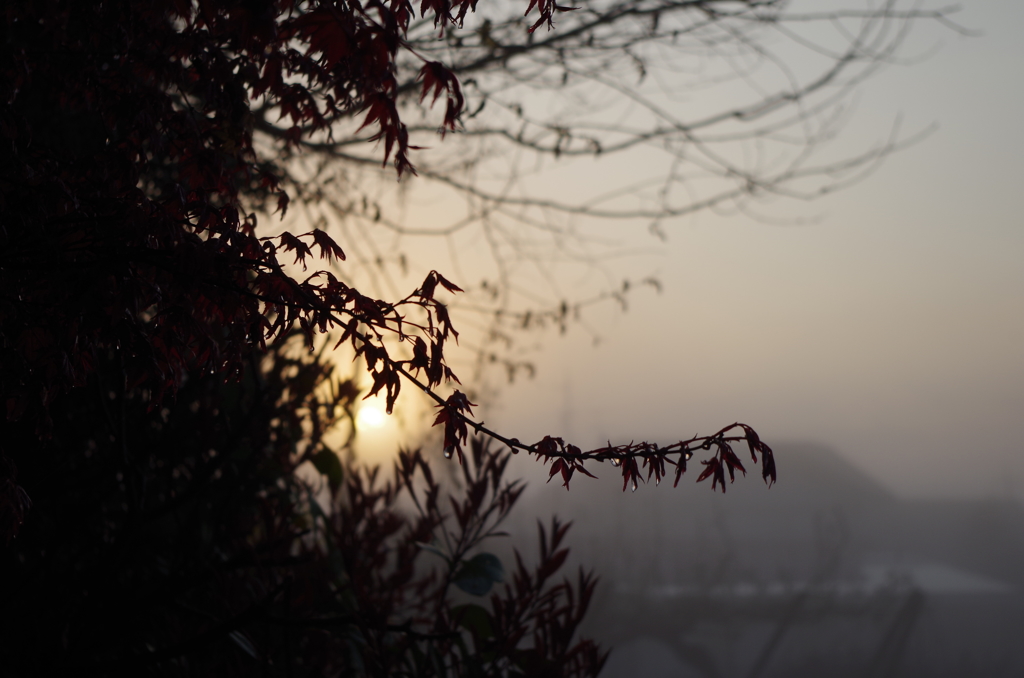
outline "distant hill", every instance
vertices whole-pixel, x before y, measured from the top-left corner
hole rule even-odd
[[[574,480],[570,492],[534,481],[525,500],[533,515],[520,514],[512,530],[517,535],[530,535],[535,518],[554,512],[575,522],[569,539],[577,562],[599,571],[603,585],[587,630],[602,640],[626,646],[625,654],[656,655],[662,658],[644,670],[630,669],[629,675],[763,675],[843,675],[838,666],[860,667],[852,675],[1019,675],[1024,672],[1024,648],[1015,650],[1024,634],[1024,508],[1012,502],[988,500],[902,500],[828,447],[796,443],[777,446],[779,482],[769,491],[755,471],[729,486],[725,496],[684,478],[685,487],[642,487],[636,492],[621,493],[621,481],[602,468],[600,481]],[[841,649],[847,659],[834,665],[828,658]],[[959,674],[952,666],[975,668]]]

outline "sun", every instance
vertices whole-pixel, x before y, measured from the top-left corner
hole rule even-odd
[[[358,427],[368,429],[378,429],[384,427],[387,422],[387,415],[382,407],[376,403],[368,402],[362,405],[358,411],[356,420]]]

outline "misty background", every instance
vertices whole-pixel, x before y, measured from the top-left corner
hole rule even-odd
[[[1015,3],[972,2],[955,16],[964,26],[981,31],[981,37],[963,37],[922,22],[904,52],[919,59],[908,65],[891,65],[861,85],[858,104],[841,140],[850,153],[883,140],[897,117],[905,130],[937,129],[920,143],[886,158],[876,172],[855,186],[808,203],[780,200],[761,210],[777,223],[758,221],[743,214],[700,213],[672,224],[665,247],[655,255],[614,262],[624,278],[655,274],[664,284],[660,295],[646,288],[630,296],[627,313],[612,304],[587,309],[588,330],[572,325],[564,337],[547,336],[534,356],[538,376],[506,387],[488,419],[524,439],[549,433],[595,445],[609,438],[674,440],[739,420],[755,426],[764,439],[813,441],[828,445],[889,490],[902,497],[1024,497],[1024,226],[1019,194],[1024,172],[1024,133],[1018,119],[1024,106],[1023,8]]]
[[[1024,597],[1024,234],[1019,193],[1024,171],[1023,5],[992,0],[968,3],[954,18],[982,35],[967,38],[926,21],[916,25],[899,61],[864,82],[836,152],[850,154],[884,143],[895,125],[911,134],[935,128],[917,144],[887,157],[874,173],[852,187],[810,202],[780,200],[757,206],[756,214],[706,211],[665,225],[666,242],[640,242],[607,266],[623,278],[657,277],[663,289],[642,288],[629,295],[626,311],[613,303],[594,305],[562,335],[552,332],[531,338],[523,354],[537,366],[536,377],[501,386],[482,413],[489,426],[527,442],[555,434],[583,447],[645,439],[666,443],[714,431],[737,420],[751,425],[776,449],[779,484],[766,490],[755,467],[723,495],[693,484],[692,469],[677,488],[645,486],[623,494],[615,468],[592,468],[601,481],[577,477],[567,493],[533,459],[516,458],[514,472],[530,485],[510,532],[530,552],[535,521],[556,514],[575,523],[570,538],[575,562],[598,570],[603,582],[587,632],[617,648],[605,675],[725,676],[814,675],[1020,675],[1024,670]],[[604,183],[643,170],[621,163],[590,169]],[[564,184],[552,179],[549,191],[569,191],[589,178],[578,174]],[[615,238],[617,225],[594,222],[587,232]]]
[[[627,312],[607,307],[589,312],[590,333],[579,327],[542,344],[536,377],[508,387],[486,419],[525,440],[552,433],[588,446],[638,439],[677,440],[739,420],[754,426],[777,449],[779,484],[767,491],[755,471],[721,495],[689,482],[623,494],[612,468],[595,469],[601,483],[578,477],[567,494],[527,459],[516,469],[530,480],[526,503],[537,517],[553,512],[576,523],[570,539],[578,562],[599,570],[604,582],[588,632],[616,647],[606,675],[1020,675],[1024,668],[1024,479],[1024,225],[1019,194],[1024,172],[1024,133],[1018,119],[1024,107],[1024,9],[1018,3],[969,2],[956,18],[984,35],[964,38],[927,25],[915,27],[913,65],[893,65],[864,84],[843,144],[877,144],[897,115],[904,129],[937,128],[920,144],[891,156],[863,183],[811,203],[777,203],[768,210],[774,224],[742,214],[699,214],[673,225],[661,254],[628,262],[635,272],[654,272],[664,285],[661,295],[648,290],[631,295]],[[517,535],[530,534],[533,517],[520,510]]]

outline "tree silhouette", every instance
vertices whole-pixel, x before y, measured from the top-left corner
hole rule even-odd
[[[710,479],[713,490],[745,469],[733,446],[744,443],[768,484],[776,480],[772,451],[746,423],[666,445],[642,442],[583,450],[554,436],[529,445],[478,423],[446,356],[458,334],[445,300],[462,289],[434,269],[406,295],[365,294],[343,266],[349,244],[330,236],[328,213],[405,229],[387,213],[387,202],[332,172],[413,174],[471,197],[477,206],[465,226],[501,215],[530,226],[534,210],[619,218],[661,219],[763,192],[786,193],[808,178],[867,167],[899,142],[836,164],[808,167],[805,152],[765,174],[754,173],[710,149],[718,133],[759,140],[828,116],[836,98],[812,99],[835,83],[843,93],[900,43],[891,27],[944,12],[898,11],[890,5],[853,16],[862,27],[818,78],[690,123],[668,116],[640,90],[609,79],[625,61],[643,78],[661,47],[690,39],[712,52],[731,45],[760,54],[749,28],[844,16],[786,15],[783,2],[593,2],[574,8],[533,0],[508,17],[484,6],[471,29],[476,1],[381,2],[182,0],[41,3],[15,0],[7,5],[0,89],[0,389],[6,416],[0,432],[0,517],[9,546],[4,552],[4,639],[0,662],[11,675],[247,673],[255,661],[274,673],[596,675],[604,656],[593,644],[573,638],[593,588],[593,577],[553,581],[566,556],[564,524],[541,530],[539,566],[520,560],[502,591],[500,563],[479,549],[515,503],[520,486],[502,480],[509,453],[524,450],[545,462],[566,487],[587,460],[617,465],[625,488],[671,475],[677,484],[694,452],[707,453],[698,481]],[[654,204],[625,210],[499,194],[471,178],[485,157],[479,144],[497,143],[559,158],[623,152],[654,141],[680,164],[698,154],[697,166],[732,185],[684,205],[667,184]],[[324,436],[352,413],[359,382],[337,377],[325,353],[304,356],[295,341],[311,351],[330,345],[360,359],[390,412],[404,383],[414,385],[436,404],[445,455],[463,463],[462,487],[445,503],[423,454],[403,451],[386,483],[375,472],[343,464]],[[516,99],[516,86],[569,87],[578,81],[599,82],[653,116],[653,126],[608,128],[606,120],[544,121]],[[420,135],[439,133],[472,162],[416,164]],[[564,323],[572,309],[565,301],[556,308],[512,312]],[[828,125],[806,134],[799,146],[809,150],[833,130]],[[491,593],[489,608],[453,597],[452,586],[473,597]],[[272,225],[299,205],[304,221]],[[510,448],[500,453],[470,432]],[[689,175],[673,169],[675,187]],[[728,126],[758,122],[742,133]]]
[[[489,7],[463,30],[447,31],[440,41],[431,21],[412,23],[406,37],[418,55],[444,63],[460,78],[466,109],[455,132],[437,141],[439,113],[428,115],[415,105],[421,92],[416,55],[399,54],[398,90],[408,112],[410,143],[424,147],[413,154],[419,177],[413,182],[395,182],[357,119],[332,129],[332,138],[303,141],[302,163],[292,163],[283,181],[300,207],[294,219],[326,225],[344,234],[350,277],[363,270],[362,287],[397,296],[388,274],[403,278],[406,268],[443,270],[435,260],[416,268],[416,253],[426,238],[449,238],[453,251],[469,242],[478,242],[468,272],[455,281],[468,291],[450,302],[463,324],[482,326],[480,345],[469,342],[483,363],[517,367],[498,347],[520,330],[546,325],[564,328],[590,303],[621,299],[631,288],[608,258],[644,248],[643,238],[665,239],[670,222],[705,209],[772,217],[772,199],[809,200],[866,177],[890,153],[929,132],[902,132],[898,118],[878,143],[849,156],[831,146],[850,119],[858,86],[885,66],[900,61],[900,50],[914,22],[937,20],[960,32],[945,12],[894,3],[806,13],[785,2],[689,2],[628,0],[572,3],[579,9],[558,14],[556,30],[527,32],[534,21],[515,6]],[[280,149],[287,131],[272,107],[256,108],[256,130]],[[572,294],[564,289],[585,275],[607,282]]]
[[[529,20],[486,20],[466,44],[457,30],[469,14],[470,4],[425,3],[417,12],[409,3],[342,5],[327,3],[167,3],[38,6],[16,3],[8,14],[4,88],[4,298],[2,311],[3,393],[8,419],[31,418],[41,433],[49,427],[49,404],[68,388],[85,384],[103,350],[114,348],[122,358],[127,389],[143,388],[155,408],[179,387],[189,372],[211,370],[234,379],[244,370],[243,356],[299,327],[312,345],[317,334],[333,332],[365,363],[373,379],[372,393],[385,392],[390,410],[405,379],[437,401],[447,451],[458,453],[470,428],[550,461],[560,458],[565,479],[586,460],[618,460],[628,486],[639,477],[636,461],[666,460],[681,471],[693,450],[716,448],[701,477],[721,483],[724,471],[743,470],[729,445],[744,439],[771,479],[770,450],[740,424],[666,447],[646,443],[581,452],[552,438],[532,446],[498,434],[471,420],[469,400],[457,391],[445,397],[436,389],[457,379],[445,359],[446,342],[458,336],[435,290],[461,291],[435,271],[407,296],[389,301],[364,294],[336,269],[306,271],[308,259],[345,260],[345,251],[322,228],[261,236],[260,215],[288,210],[287,184],[307,204],[308,183],[295,163],[307,155],[338,161],[338,149],[376,139],[399,175],[413,172],[411,131],[399,113],[418,101],[426,107],[445,99],[441,131],[459,128],[466,101],[459,75],[483,88],[483,74],[531,82],[516,59],[555,55],[565,81],[598,75],[602,55],[631,55],[639,68],[646,62],[640,47],[716,30],[732,35],[728,20],[779,23],[786,19],[777,3],[740,3],[737,9],[718,9],[718,3],[589,6],[569,13],[564,31],[536,32],[564,8],[545,2],[531,4]],[[865,27],[827,75],[802,89],[717,118],[758,119],[789,102],[801,102],[857,61],[885,53],[874,36],[876,24],[922,15],[885,9],[865,15]],[[592,135],[583,144],[604,153],[657,136],[671,146],[679,134],[701,149],[706,143],[678,121],[653,132],[619,132],[632,138],[613,145]],[[578,153],[582,132],[567,129],[547,147],[526,121],[512,142],[560,155]],[[784,185],[795,169],[768,182],[725,162],[720,171],[740,179],[747,192]],[[508,138],[500,129],[467,127],[467,133]],[[356,136],[341,137],[350,120]],[[451,55],[452,67],[433,57]],[[547,71],[528,76],[545,83]],[[516,25],[524,37],[510,43]],[[666,203],[657,215],[675,214]],[[665,469],[646,463],[659,478]],[[485,91],[481,105],[496,98]]]
[[[299,675],[597,675],[607,653],[574,635],[594,590],[595,577],[581,571],[574,579],[556,577],[566,557],[564,524],[540,530],[540,552],[536,566],[520,556],[507,575],[498,558],[480,548],[495,535],[522,491],[521,483],[503,478],[509,455],[475,439],[462,467],[461,488],[442,489],[420,451],[401,451],[386,482],[378,469],[345,468],[323,437],[361,394],[351,379],[339,377],[335,365],[301,351],[301,340],[277,344],[261,369],[245,369],[242,380],[226,382],[217,374],[194,374],[157,410],[141,390],[125,390],[118,357],[112,351],[94,367],[99,378],[53,403],[53,436],[40,446],[31,427],[6,426],[4,441],[8,449],[31,448],[33,453],[18,458],[22,473],[32,484],[33,510],[19,536],[0,553],[0,575],[3,579],[0,662],[4,676],[95,675]],[[324,483],[301,472],[302,465],[320,471]]]

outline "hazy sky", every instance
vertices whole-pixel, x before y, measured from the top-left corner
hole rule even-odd
[[[622,265],[623,275],[657,274],[665,286],[663,294],[636,293],[626,314],[607,306],[587,315],[602,339],[597,347],[580,328],[544,339],[537,378],[506,389],[486,420],[525,440],[551,432],[588,445],[645,438],[665,441],[710,432],[737,419],[755,426],[768,441],[813,441],[828,444],[902,495],[990,495],[1024,497],[1024,236],[1020,197],[1024,168],[1024,134],[1019,119],[1024,106],[1024,5],[998,0],[969,2],[956,18],[965,26],[985,32],[982,37],[962,37],[932,24],[918,27],[910,53],[938,50],[914,66],[892,66],[865,84],[846,140],[851,148],[883,140],[897,114],[911,132],[937,122],[938,130],[918,145],[896,154],[863,183],[813,203],[775,204],[772,215],[818,219],[812,223],[769,225],[741,215],[723,217],[705,213],[670,225],[668,244],[659,255],[637,257]],[[784,488],[785,458],[781,458],[779,492]]]

